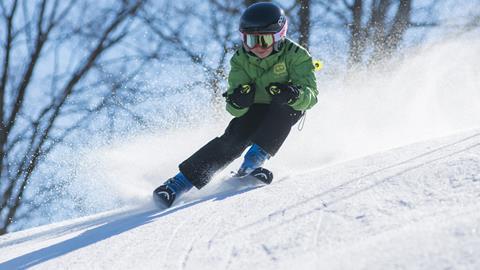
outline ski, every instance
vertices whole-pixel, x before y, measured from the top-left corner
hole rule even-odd
[[[273,180],[273,174],[270,170],[260,167],[255,169],[251,172],[245,175],[239,175],[237,174],[232,177],[233,179],[237,179],[237,185],[242,183],[244,181],[243,185],[247,185],[258,183],[258,181],[267,185],[269,185]],[[164,210],[170,208],[174,202],[176,198],[176,194],[170,189],[165,185],[162,185],[153,191],[153,201],[157,207]]]

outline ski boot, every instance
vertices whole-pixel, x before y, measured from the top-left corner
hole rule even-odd
[[[153,198],[156,205],[160,208],[165,209],[170,207],[175,201],[179,197],[186,192],[190,190],[193,186],[189,180],[180,172],[175,176],[169,179],[163,184],[157,188],[153,192]]]
[[[237,177],[241,177],[245,176],[249,174],[256,169],[262,166],[264,162],[270,158],[271,156],[257,144],[253,144],[249,150],[247,152],[244,157],[244,160],[238,171],[236,175]]]

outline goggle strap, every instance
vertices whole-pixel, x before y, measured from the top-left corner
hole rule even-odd
[[[274,40],[276,41],[280,41],[286,34],[288,27],[288,20],[287,20],[284,25],[280,31],[274,34]]]

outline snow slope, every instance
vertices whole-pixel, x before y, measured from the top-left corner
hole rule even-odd
[[[403,269],[480,269],[480,121],[480,41],[478,37],[465,40],[458,39],[416,49],[391,66],[385,66],[383,70],[354,74],[349,78],[319,78],[319,104],[309,111],[303,132],[292,132],[279,154],[267,164],[277,175],[272,185],[261,187],[244,185],[217,177],[201,191],[194,191],[170,210],[161,213],[149,203],[151,189],[175,173],[177,164],[214,136],[220,135],[228,120],[211,123],[198,123],[191,127],[167,131],[160,134],[142,134],[131,140],[125,140],[106,148],[85,150],[81,153],[68,153],[60,158],[67,162],[57,169],[71,182],[63,191],[72,200],[46,212],[47,220],[102,212],[95,215],[8,234],[0,237],[0,269],[181,269]],[[200,104],[193,102],[190,106],[194,113],[209,115],[206,111],[199,112]],[[176,107],[171,107],[171,120],[177,119]],[[227,171],[238,166],[238,160]]]
[[[446,137],[424,141],[334,165],[296,172],[279,173],[272,185],[243,187],[229,180],[223,182],[219,179],[201,191],[195,191],[187,200],[164,212],[158,211],[148,204],[4,235],[0,239],[0,269],[32,268],[39,269],[291,269],[388,269],[480,269],[480,130],[472,130]]]

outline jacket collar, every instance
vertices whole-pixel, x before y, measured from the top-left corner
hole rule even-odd
[[[252,53],[247,52],[244,47],[243,49],[250,63],[261,68],[265,70],[269,69],[274,65],[278,63],[279,59],[283,54],[285,49],[285,46],[283,46],[280,51],[276,52],[274,52],[266,58],[262,59],[259,58]]]

